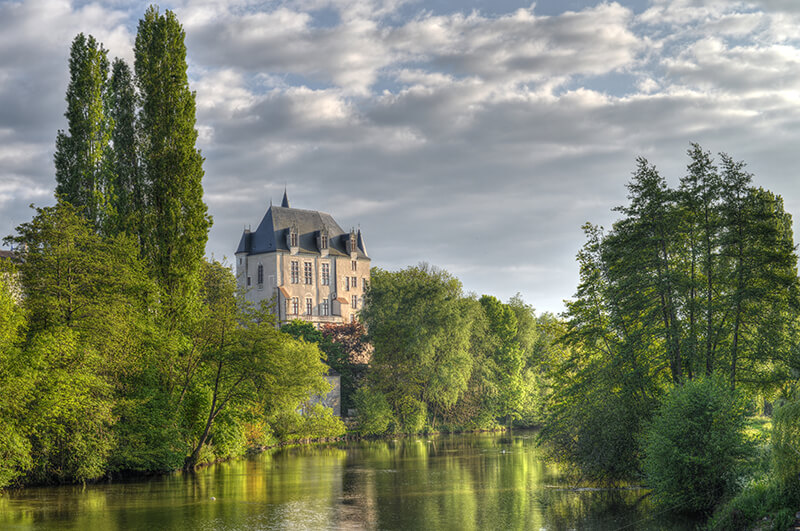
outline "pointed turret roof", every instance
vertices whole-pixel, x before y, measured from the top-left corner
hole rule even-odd
[[[290,206],[287,193],[287,191],[285,188],[281,206],[281,207],[285,208],[289,208]]]

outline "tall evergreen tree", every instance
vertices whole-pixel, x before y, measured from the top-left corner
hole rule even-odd
[[[164,307],[176,324],[196,299],[199,283],[199,273],[211,220],[202,197],[203,158],[195,145],[197,134],[195,127],[195,96],[188,85],[184,32],[174,13],[168,10],[162,15],[155,6],[150,6],[139,24],[134,50],[136,79],[140,96],[141,172],[147,191],[147,209],[143,221],[144,230],[143,251],[154,270],[154,274],[162,288]]]
[[[141,217],[144,211],[144,187],[139,169],[136,136],[136,96],[130,67],[121,59],[117,58],[113,63],[108,96],[109,104],[109,113],[114,123],[114,129],[112,135],[112,162],[113,196],[111,200],[115,217],[109,228],[111,232],[127,232],[137,237],[141,237]]]
[[[69,62],[70,78],[66,96],[68,128],[67,132],[61,131],[57,133],[55,160],[57,185],[56,192],[60,197],[72,204],[84,208],[84,215],[99,229],[108,215],[109,197],[109,166],[108,162],[113,121],[108,117],[105,98],[109,65],[106,49],[90,35],[86,37],[82,32],[73,40]]]

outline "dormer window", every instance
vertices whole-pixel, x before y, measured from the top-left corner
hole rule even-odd
[[[317,232],[316,242],[321,256],[327,256],[329,252],[329,236],[327,230],[323,228]]]
[[[357,239],[355,231],[351,230],[349,235],[349,239],[347,239],[347,252],[349,253],[352,260],[355,260],[357,256]]]
[[[299,234],[297,226],[290,226],[287,231],[286,238],[286,243],[292,255],[298,253],[299,241]]]

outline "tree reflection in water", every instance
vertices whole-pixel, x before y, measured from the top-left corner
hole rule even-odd
[[[354,442],[345,444],[281,449],[187,473],[125,482],[8,491],[0,500],[0,527],[14,526],[18,529],[109,529],[113,530],[256,529],[616,529],[630,524],[635,529],[692,529],[696,523],[650,516],[654,513],[645,489],[574,491],[557,465],[545,460],[532,432],[513,434],[469,434]]]

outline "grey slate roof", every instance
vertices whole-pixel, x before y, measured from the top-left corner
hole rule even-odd
[[[270,206],[267,212],[256,230],[252,232],[245,229],[236,252],[236,253],[259,254],[280,251],[290,251],[285,241],[290,227],[296,227],[299,235],[299,252],[318,253],[316,238],[319,230],[327,230],[329,238],[329,254],[335,256],[348,256],[346,245],[349,235],[336,222],[329,214],[323,212],[285,207]],[[357,239],[358,253],[358,258],[368,258],[363,240],[363,236],[359,235]]]

